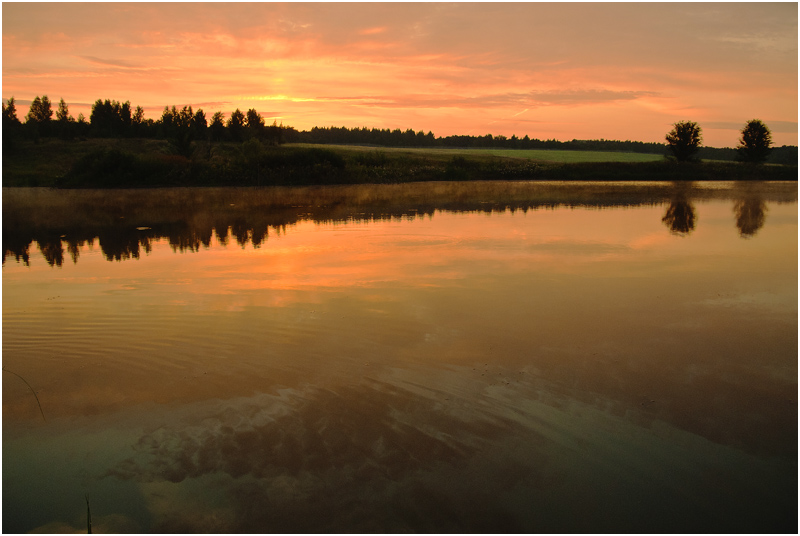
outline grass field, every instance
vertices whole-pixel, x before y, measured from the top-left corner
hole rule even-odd
[[[169,148],[164,140],[136,139],[94,139],[66,141],[55,138],[41,139],[37,145],[29,141],[18,142],[12,150],[3,150],[2,169],[2,186],[52,186],[56,177],[64,176],[78,160],[93,151],[104,149],[118,149],[141,155],[166,152]]]
[[[37,144],[30,142],[20,142],[13,152],[5,152],[3,160],[3,186],[52,186],[56,177],[60,177],[67,173],[80,158],[94,151],[102,149],[118,149],[140,156],[167,155],[172,151],[165,140],[139,139],[90,139],[67,141],[56,139],[43,139]],[[365,157],[384,156],[390,161],[406,159],[423,160],[435,165],[444,164],[455,157],[463,157],[481,161],[493,159],[530,160],[537,162],[563,163],[648,162],[663,160],[661,156],[648,154],[588,151],[528,150],[470,148],[398,148],[340,145],[286,144],[285,149],[305,149],[322,148],[355,158]],[[227,142],[214,145],[214,153],[231,153],[240,145]],[[195,153],[198,157],[205,152],[208,144],[204,142]]]
[[[2,185],[8,187],[21,186],[103,188],[178,186],[290,186],[336,184],[376,184],[431,181],[507,180],[797,180],[797,166],[755,166],[728,162],[676,163],[658,155],[616,152],[463,148],[397,148],[338,145],[288,144],[278,147],[266,146],[255,140],[245,142],[193,143],[190,153],[178,154],[176,147],[164,140],[142,139],[95,139],[73,140],[45,139],[37,144],[24,140],[3,151]]]
[[[325,145],[324,147],[337,150],[350,151],[378,151],[390,153],[402,153],[449,157],[456,156],[487,156],[523,159],[529,159],[544,162],[567,163],[592,162],[649,162],[663,160],[663,155],[637,153],[615,152],[556,150],[534,149],[503,149],[481,148],[398,148],[344,145]],[[287,146],[308,147],[314,147],[318,145],[306,144],[290,144]]]

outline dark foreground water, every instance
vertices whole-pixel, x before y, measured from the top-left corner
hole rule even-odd
[[[85,532],[88,494],[94,532],[797,532],[797,258],[797,184],[579,184],[475,183],[256,190],[169,190],[122,192],[3,190],[3,532]]]

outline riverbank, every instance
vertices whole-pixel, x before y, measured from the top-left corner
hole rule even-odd
[[[127,188],[185,186],[286,186],[344,184],[387,184],[424,181],[525,180],[692,180],[797,180],[797,166],[764,165],[760,166],[723,162],[679,163],[662,159],[651,161],[637,161],[626,153],[584,154],[579,151],[566,151],[572,160],[568,162],[516,157],[511,150],[501,156],[477,150],[401,149],[394,148],[289,144],[277,147],[267,146],[255,140],[239,143],[196,142],[190,146],[149,139],[90,139],[75,141],[48,139],[38,144],[22,143],[3,153],[3,186],[35,186],[69,188]]]

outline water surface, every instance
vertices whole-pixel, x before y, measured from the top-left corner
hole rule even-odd
[[[407,532],[797,532],[797,184],[629,184],[439,183],[411,185],[250,190],[218,189],[98,192],[3,189],[3,532],[85,531],[87,493],[95,532]]]

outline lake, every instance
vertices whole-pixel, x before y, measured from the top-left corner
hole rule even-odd
[[[797,183],[570,183],[480,182],[261,189],[187,189],[112,191],[3,190],[3,532],[86,532],[88,503],[94,532],[797,532],[798,342],[798,286]]]

